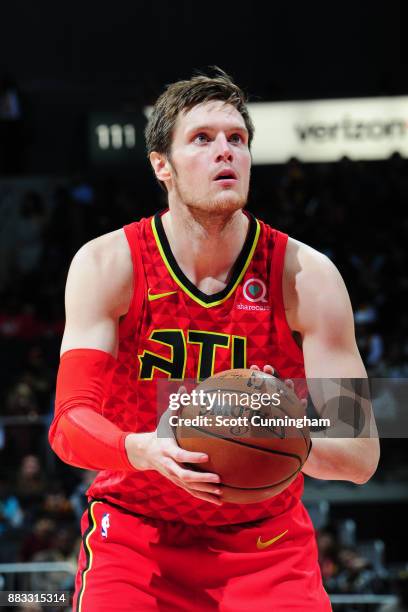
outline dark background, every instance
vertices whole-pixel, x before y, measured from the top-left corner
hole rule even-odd
[[[151,213],[165,204],[146,161],[100,169],[89,162],[86,125],[91,112],[139,113],[162,92],[164,85],[216,64],[226,70],[249,94],[250,101],[408,95],[406,12],[400,2],[296,2],[203,3],[161,2],[63,3],[17,1],[0,7],[0,73],[15,81],[22,112],[11,143],[15,167],[0,168],[0,401],[0,540],[0,561],[75,560],[79,517],[84,505],[87,473],[64,466],[49,450],[46,434],[53,410],[53,393],[64,317],[63,296],[67,269],[75,251],[87,240]],[[346,158],[334,164],[301,164],[295,160],[282,165],[253,168],[250,209],[264,220],[326,253],[336,263],[345,279],[355,312],[358,344],[371,376],[408,377],[408,280],[406,252],[408,189],[408,162],[396,155],[382,162],[350,162]],[[408,462],[405,440],[383,440],[381,465],[372,481],[363,487],[341,483],[307,482],[305,498],[320,535],[326,538],[326,548],[318,541],[327,588],[333,592],[395,592],[406,567],[406,548],[403,537],[408,495],[400,493],[407,482]],[[379,540],[385,544],[379,570],[367,575],[377,561],[374,543]],[[22,520],[11,521],[10,498],[17,500]],[[347,545],[354,549],[354,561],[341,559]],[[358,546],[368,541],[372,551],[362,553]]]
[[[62,172],[83,169],[86,160],[84,127],[87,113],[92,110],[110,110],[139,109],[153,101],[167,82],[189,77],[194,70],[217,64],[231,74],[251,95],[252,100],[280,100],[356,96],[395,95],[408,92],[403,3],[390,1],[354,2],[348,0],[334,4],[321,2],[262,2],[236,3],[175,1],[95,3],[34,3],[19,1],[2,6],[0,24],[0,73],[6,71],[15,75],[24,96],[26,117],[30,127],[25,144],[28,167],[35,172]]]

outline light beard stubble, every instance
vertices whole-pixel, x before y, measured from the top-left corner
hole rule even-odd
[[[237,211],[243,209],[247,205],[249,188],[244,197],[240,198],[234,193],[234,197],[229,199],[224,197],[216,198],[211,200],[207,199],[193,199],[191,195],[182,191],[179,186],[179,183],[176,179],[174,182],[177,198],[190,210],[195,213],[201,213],[201,215],[209,215],[213,218],[218,215],[223,216],[232,214]]]

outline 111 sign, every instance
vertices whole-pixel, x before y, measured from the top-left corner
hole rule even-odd
[[[116,149],[123,149],[121,148],[132,149],[136,147],[136,132],[135,127],[131,124],[125,124],[123,125],[116,123],[111,125],[103,124],[97,125],[95,129],[99,148],[103,150]]]

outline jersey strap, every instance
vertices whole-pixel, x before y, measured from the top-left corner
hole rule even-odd
[[[122,322],[123,329],[127,329],[132,322],[140,316],[144,300],[147,294],[146,282],[141,253],[140,248],[140,244],[138,232],[139,223],[135,222],[123,227],[127,239],[132,260],[133,268],[133,292],[131,302],[129,308],[128,313]]]

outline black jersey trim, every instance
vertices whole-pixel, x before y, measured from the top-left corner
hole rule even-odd
[[[166,235],[164,229],[161,217],[162,213],[158,212],[152,219],[152,228],[161,256],[170,274],[177,284],[194,300],[206,308],[215,306],[227,300],[236,288],[244,275],[248,267],[251,260],[257,244],[260,232],[260,225],[257,219],[251,214],[246,212],[249,219],[249,226],[248,233],[241,251],[233,267],[231,277],[225,288],[221,291],[211,295],[207,295],[197,288],[187,277],[179,266],[172,252]]]
[[[95,500],[88,505],[88,526],[85,532],[84,532],[82,540],[86,558],[86,564],[84,569],[81,573],[81,586],[79,592],[77,601],[76,612],[84,612],[84,608],[82,606],[83,598],[86,586],[87,576],[92,567],[93,559],[93,551],[90,544],[90,538],[96,529],[97,525],[94,513],[94,506],[97,504],[102,502]]]

